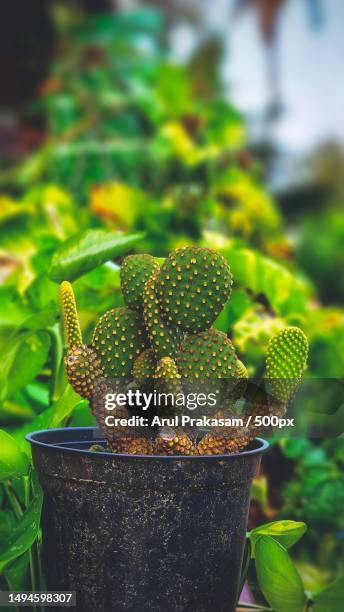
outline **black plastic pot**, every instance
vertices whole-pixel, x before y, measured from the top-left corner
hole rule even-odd
[[[251,482],[259,467],[261,455],[269,444],[257,438],[249,449],[236,455],[183,457],[123,455],[88,451],[90,445],[101,441],[92,428],[71,428],[34,432],[27,437],[32,446],[33,457],[45,495],[43,509],[44,564],[48,590],[76,590],[77,610],[97,612],[230,612],[235,609],[244,547]]]

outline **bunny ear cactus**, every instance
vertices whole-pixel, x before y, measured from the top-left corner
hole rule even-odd
[[[270,340],[266,360],[266,376],[269,390],[275,399],[283,404],[288,404],[297,388],[307,364],[308,350],[308,342],[306,337],[302,330],[296,327],[287,327],[279,332],[275,337]]]
[[[141,254],[137,255],[130,255],[125,258],[121,267],[120,274],[121,288],[124,300],[127,306],[135,310],[142,310],[143,306],[143,292],[147,282],[153,274],[159,270],[159,264],[155,258],[147,254]]]
[[[226,334],[214,329],[212,325],[230,296],[232,284],[232,275],[228,264],[222,255],[210,249],[192,246],[175,249],[161,265],[151,255],[130,255],[123,260],[120,276],[125,306],[108,311],[97,322],[90,347],[83,344],[73,291],[69,283],[61,283],[61,296],[65,327],[69,350],[66,360],[67,375],[72,386],[83,397],[90,399],[92,408],[113,452],[121,452],[134,454],[215,455],[238,452],[247,446],[260,431],[254,424],[254,416],[286,405],[290,400],[306,366],[307,354],[307,339],[300,329],[293,327],[286,328],[270,341],[266,361],[265,383],[274,397],[272,408],[257,403],[249,410],[253,423],[246,429],[219,427],[205,433],[197,444],[182,427],[163,427],[149,436],[142,436],[137,427],[121,428],[106,428],[104,401],[97,399],[97,391],[104,396],[111,388],[111,379],[117,379],[116,385],[125,390],[130,385],[139,383],[142,389],[153,387],[173,397],[183,392],[183,385],[189,386],[192,380],[217,386],[221,412],[226,413],[245,392],[248,376],[246,367],[237,357],[233,344]],[[117,406],[113,414],[123,415],[123,410]],[[129,405],[124,411],[130,416]]]
[[[65,363],[68,380],[75,391],[82,397],[89,400],[93,398],[95,384],[103,375],[103,370],[99,359],[94,351],[90,348],[83,344],[74,348],[69,352],[65,359]]]
[[[248,373],[245,365],[239,360],[237,360],[236,365],[235,373],[235,377],[239,378],[240,379],[244,379],[244,380],[248,378]]]
[[[139,313],[129,308],[124,308],[120,307],[107,312],[100,318],[93,335],[91,346],[96,353],[100,361],[105,373],[108,377],[121,377],[130,375],[135,360],[147,346],[146,331]]]
[[[69,350],[65,360],[66,371],[68,380],[75,391],[82,397],[86,399],[91,399],[94,391],[95,382],[104,374],[99,360],[96,353],[90,348],[83,344],[82,337],[77,310],[75,296],[71,284],[66,281],[61,284],[61,299],[66,337]]]
[[[177,327],[169,325],[164,319],[157,297],[156,290],[156,281],[157,275],[153,275],[146,284],[143,294],[143,303],[144,307],[143,312],[144,321],[147,331],[150,343],[155,353],[159,358],[163,357],[174,356],[177,352],[181,337],[181,334]]]
[[[157,362],[154,351],[151,349],[146,349],[135,359],[132,370],[132,374],[135,379],[153,378],[155,373]]]
[[[63,281],[60,287],[61,302],[63,311],[65,332],[69,349],[71,350],[82,345],[82,337],[74,293],[71,284],[67,281]]]
[[[169,322],[177,325],[185,331],[193,333],[206,330],[212,325],[230,296],[232,281],[230,269],[224,257],[212,250],[201,247],[183,247],[172,252],[163,264],[157,277],[156,286],[156,292],[162,311]]]
[[[177,361],[178,366],[180,373],[183,378],[226,378],[235,375],[237,364],[237,358],[234,347],[231,342],[225,334],[217,330],[211,328],[207,330],[193,335],[188,335],[181,345]]]
[[[163,357],[158,362],[154,375],[156,388],[158,392],[166,394],[166,396],[170,398],[170,410],[166,410],[173,415],[179,412],[174,403],[171,401],[176,399],[179,393],[183,393],[183,390],[180,379],[181,377],[175,361],[170,357]]]

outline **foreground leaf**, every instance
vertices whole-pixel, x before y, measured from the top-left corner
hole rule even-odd
[[[50,423],[50,427],[54,428],[60,426],[66,418],[70,416],[73,411],[75,407],[81,404],[84,405],[86,411],[87,401],[83,400],[72,388],[69,383],[65,388],[61,396],[53,406],[52,418]]]
[[[10,398],[19,390],[24,387],[30,382],[39,374],[47,359],[50,346],[50,335],[45,331],[30,332],[19,333],[8,341],[6,347],[2,353],[2,366],[0,372],[0,386],[1,390],[0,395],[2,400]]]
[[[0,572],[2,572],[9,563],[21,555],[23,555],[31,546],[35,540],[38,534],[40,526],[40,519],[42,504],[42,492],[40,491],[30,504],[18,523],[16,527],[11,534],[0,546]]]
[[[29,443],[25,439],[25,435],[31,432],[39,430],[53,428],[63,426],[65,419],[71,415],[76,407],[83,405],[86,412],[87,410],[87,402],[74,392],[68,383],[64,389],[59,399],[40,414],[36,418],[15,431],[14,435],[15,439],[21,450],[31,457],[31,448]]]
[[[284,547],[274,539],[268,536],[261,536],[256,543],[255,549],[256,569],[259,586],[266,599],[275,612],[302,612],[306,599],[301,578]]]
[[[19,557],[9,564],[5,570],[4,574],[9,590],[16,591],[23,591],[27,590],[28,584],[29,555],[27,551],[25,554]]]
[[[0,480],[4,480],[8,479],[17,478],[27,474],[29,469],[29,462],[27,456],[23,453],[15,440],[7,433],[3,430],[0,430]]]
[[[114,258],[125,254],[145,235],[141,233],[131,234],[124,235],[101,229],[92,229],[72,236],[58,248],[53,257],[49,275],[52,280],[59,282],[66,280],[72,281],[89,271]]]
[[[237,248],[231,248],[222,252],[227,258],[231,268],[235,281],[255,294],[263,294],[268,298],[269,302],[278,315],[286,316],[291,313],[296,312],[300,314],[305,312],[306,304],[306,300],[311,291],[310,287],[304,280],[297,277],[281,264],[251,249]]]
[[[344,575],[327,587],[318,593],[313,596],[313,601],[312,612],[337,612],[343,608],[344,596]]]
[[[271,522],[257,527],[249,532],[248,537],[250,538],[253,548],[253,557],[254,553],[255,545],[259,538],[264,535],[273,537],[276,540],[286,548],[290,548],[294,544],[301,538],[307,529],[306,523],[289,520],[282,520],[280,521]]]

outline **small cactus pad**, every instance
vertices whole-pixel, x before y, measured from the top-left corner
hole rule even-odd
[[[236,369],[235,372],[235,376],[238,378],[248,379],[248,373],[246,368],[242,361],[238,360],[237,361]]]
[[[153,275],[147,283],[145,287],[143,295],[144,309],[143,314],[146,327],[150,341],[155,353],[158,357],[173,356],[176,354],[179,342],[179,335],[177,330],[169,326],[163,318],[157,298],[155,290],[156,276]]]
[[[183,247],[172,252],[162,265],[157,278],[156,290],[161,308],[170,323],[178,326],[182,329],[193,333],[207,329],[211,326],[221,311],[223,306],[230,296],[232,282],[232,278],[229,266],[222,255],[210,249],[199,247]]]
[[[106,375],[113,378],[117,377],[128,376],[131,372],[135,360],[143,351],[146,347],[146,339],[145,330],[141,318],[138,313],[128,308],[120,307],[107,312],[101,317],[94,332],[91,346],[96,351]]]
[[[159,360],[155,373],[155,377],[159,379],[170,380],[175,380],[180,379],[180,375],[175,362],[172,358],[168,357],[164,357]]]
[[[298,385],[307,364],[308,348],[308,341],[303,331],[296,327],[287,327],[281,331],[269,341],[266,362],[266,376],[271,393],[275,396],[277,400],[287,403],[293,395]]]
[[[137,379],[153,378],[155,374],[156,366],[156,360],[155,355],[152,349],[147,349],[142,353],[138,356],[134,363],[132,370],[132,375]]]
[[[191,455],[195,453],[194,445],[190,437],[180,428],[162,427],[158,432],[155,443],[155,450],[157,454],[166,455]]]
[[[143,291],[146,283],[152,275],[159,270],[159,264],[155,258],[148,254],[138,254],[136,255],[128,255],[123,261],[120,272],[121,288],[124,300],[127,306],[135,310],[139,310],[143,308]]]
[[[226,392],[226,404],[227,402],[231,405],[235,404],[236,401],[243,397],[247,387],[248,377],[248,373],[246,368],[244,364],[239,360],[237,360],[233,380],[227,385]]]
[[[157,379],[156,388],[160,393],[164,393],[171,397],[171,404],[169,412],[175,414],[180,411],[172,400],[172,398],[183,392],[180,380],[180,376],[175,361],[169,357],[165,357],[159,360],[155,373],[155,378]]]
[[[95,383],[103,374],[100,361],[98,358],[96,353],[90,348],[82,344],[81,344],[70,351],[65,358],[66,371],[69,382],[75,391],[83,398],[91,399],[93,395]]]
[[[182,378],[196,378],[200,379],[219,378],[228,378],[234,376],[236,371],[237,359],[234,348],[231,342],[225,334],[217,330],[211,329],[192,335],[187,336],[180,347],[180,351],[177,358],[177,365]]]
[[[68,281],[61,282],[60,291],[64,320],[64,325],[68,346],[71,350],[82,344],[82,336],[77,311],[75,298],[72,286]]]

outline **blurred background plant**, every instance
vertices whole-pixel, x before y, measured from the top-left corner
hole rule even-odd
[[[108,308],[121,304],[118,263],[127,251],[149,252],[161,257],[177,246],[195,243],[217,248],[229,259],[235,282],[230,304],[215,324],[223,331],[233,328],[233,339],[252,376],[259,374],[269,337],[288,323],[302,326],[310,340],[309,378],[343,378],[344,366],[343,253],[341,247],[344,230],[342,169],[343,157],[340,144],[320,144],[300,162],[297,156],[291,171],[273,131],[282,112],[280,85],[272,85],[257,137],[257,120],[239,111],[223,77],[231,57],[227,41],[216,28],[208,29],[203,2],[167,2],[163,14],[153,6],[127,11],[134,3],[52,2],[36,2],[25,17],[21,4],[11,3],[3,44],[12,43],[14,18],[21,14],[22,43],[10,57],[3,53],[1,63],[6,84],[1,106],[0,239],[1,282],[0,295],[0,342],[2,358],[0,404],[0,418],[4,443],[0,452],[1,530],[5,544],[0,551],[0,566],[6,584],[23,588],[32,573],[39,572],[39,553],[30,547],[37,535],[40,494],[28,462],[29,450],[23,434],[36,429],[63,425],[80,426],[94,423],[83,402],[67,387],[62,366],[63,347],[56,281],[73,278],[86,342],[92,330],[92,322]],[[319,588],[339,574],[343,543],[343,439],[322,441],[295,439],[275,443],[264,463],[262,476],[255,483],[250,519],[251,528],[264,521],[285,518],[308,522],[308,531],[294,549],[294,557],[307,589]],[[272,54],[274,75],[278,67],[276,53],[279,25],[288,2],[230,2],[231,8],[257,8],[264,40]],[[183,57],[178,42],[184,30],[198,34],[187,57]],[[91,247],[110,236],[108,247],[94,260]],[[16,548],[23,524],[32,526],[22,548]],[[314,3],[311,14],[321,26],[320,3]],[[19,469],[10,467],[10,456],[17,456]],[[19,83],[13,83],[12,70],[17,69]],[[327,396],[325,409],[331,411],[331,396]]]

